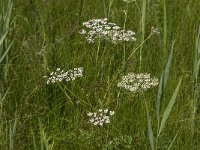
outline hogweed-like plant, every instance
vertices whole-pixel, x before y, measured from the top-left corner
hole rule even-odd
[[[118,87],[126,89],[132,92],[140,92],[146,90],[150,88],[158,85],[159,81],[158,79],[154,77],[153,78],[149,75],[151,74],[145,73],[136,74],[134,73],[128,73],[127,75],[123,76],[121,81],[117,84]]]
[[[55,82],[69,81],[74,80],[79,77],[82,77],[83,75],[83,69],[84,68],[81,67],[77,68],[71,69],[65,72],[66,71],[59,69],[61,68],[57,68],[55,72],[51,72],[49,77],[47,76],[43,76],[43,78],[47,78],[46,84],[47,83],[48,84],[57,83]]]
[[[80,34],[85,35],[88,42],[89,43],[94,43],[96,39],[105,39],[114,43],[120,42],[123,41],[136,41],[135,34],[135,32],[128,30],[126,31],[122,29],[114,23],[108,22],[108,19],[106,18],[102,19],[93,19],[86,22],[83,22],[83,26],[87,27],[85,28],[87,29],[82,29],[80,32]]]
[[[94,125],[96,126],[97,125],[103,126],[105,123],[108,124],[110,123],[110,117],[114,115],[114,111],[110,111],[107,109],[100,109],[96,112],[88,112],[87,115],[89,117],[89,121]]]

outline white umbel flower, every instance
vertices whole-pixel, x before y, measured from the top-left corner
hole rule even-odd
[[[81,67],[77,68],[71,69],[66,72],[64,72],[64,70],[59,69],[61,68],[57,68],[55,72],[51,72],[49,78],[48,76],[44,76],[42,77],[47,79],[46,83],[48,84],[57,83],[55,82],[69,81],[71,80],[72,81],[83,76],[83,69],[84,68]]]
[[[159,30],[156,28],[155,29],[152,25],[151,29],[151,33],[154,34],[160,34]]]
[[[146,73],[134,74],[136,73],[128,73],[127,75],[122,77],[122,79],[117,85],[118,87],[126,89],[132,92],[140,92],[148,89],[152,87],[157,86],[159,82],[157,78],[151,77],[150,74]]]
[[[135,34],[133,31],[128,30],[128,31],[123,30],[119,30],[122,29],[114,23],[111,23],[107,21],[107,18],[103,18],[105,19],[93,19],[83,23],[83,26],[87,28],[80,31],[80,34],[85,35],[86,39],[88,42],[89,43],[94,43],[96,39],[100,39],[99,38],[108,40],[114,43],[120,42],[123,41],[136,41]]]
[[[108,109],[104,109],[103,111],[103,109],[99,109],[98,112],[88,112],[87,115],[89,118],[90,123],[91,123],[96,126],[97,125],[103,126],[105,124],[103,123],[109,124],[110,122],[110,117],[114,115],[114,111],[109,111]]]

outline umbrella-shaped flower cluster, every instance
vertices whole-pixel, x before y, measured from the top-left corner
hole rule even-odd
[[[99,109],[98,112],[88,112],[87,115],[89,118],[89,120],[92,124],[97,125],[103,126],[105,122],[106,124],[110,123],[110,118],[113,114],[114,116],[114,111],[109,111],[108,109],[104,109],[103,111],[103,109]]]
[[[108,22],[108,19],[106,18],[102,19],[93,19],[86,22],[83,22],[83,26],[87,27],[85,28],[87,29],[82,29],[80,32],[80,34],[85,35],[88,42],[89,43],[94,43],[96,39],[105,39],[110,41],[114,43],[116,43],[122,41],[136,41],[135,34],[135,32],[128,30],[126,31],[122,29],[114,23]]]
[[[61,68],[57,68],[55,72],[51,72],[49,77],[47,76],[43,76],[43,78],[47,78],[47,79],[46,83],[49,84],[59,82],[65,81],[69,81],[74,80],[79,77],[82,77],[83,73],[83,69],[84,68],[81,67],[77,68],[71,69],[65,72],[66,71],[59,69]]]
[[[158,79],[154,77],[153,78],[149,75],[151,74],[145,73],[136,74],[134,73],[128,73],[127,75],[123,76],[121,81],[117,84],[117,86],[128,90],[132,92],[140,92],[146,90],[150,88],[158,85],[159,81]]]

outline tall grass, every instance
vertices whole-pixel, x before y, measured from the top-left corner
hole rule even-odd
[[[2,79],[3,73],[5,68],[4,67],[5,64],[8,63],[8,53],[11,48],[13,42],[12,41],[10,42],[8,38],[8,33],[10,28],[9,27],[11,15],[12,10],[13,2],[12,0],[9,0],[6,5],[3,0],[0,4],[1,11],[0,14],[0,23],[1,21],[0,28],[0,74]]]
[[[193,111],[192,112],[192,121],[191,125],[193,137],[193,148],[195,148],[195,124],[196,116],[198,105],[199,105],[198,100],[200,97],[199,93],[200,89],[199,78],[200,74],[199,76],[200,60],[200,28],[199,28],[196,38],[196,43],[194,53],[194,65],[193,69],[194,85],[194,95],[192,107]]]
[[[0,141],[1,145],[0,148],[3,149],[8,149],[13,150],[14,148],[14,141],[16,133],[16,128],[17,122],[16,115],[13,120],[15,121],[8,121],[5,116],[4,111],[7,108],[3,105],[7,100],[7,96],[9,95],[10,89],[7,85],[7,76],[9,60],[9,52],[13,43],[12,39],[9,38],[10,25],[12,8],[13,6],[13,0],[6,1],[8,2],[2,1],[0,3]]]
[[[147,6],[147,1],[145,0],[142,1],[141,17],[141,41],[143,42],[145,38],[145,32],[146,20]],[[140,67],[142,64],[142,60],[143,48],[143,44],[140,48]]]
[[[198,30],[200,22],[199,13],[200,4],[199,0],[183,1],[174,1],[158,0],[154,1],[146,0],[127,3],[121,0],[84,0],[53,1],[43,0],[26,1],[22,0],[14,1],[0,0],[1,8],[0,27],[1,67],[5,68],[1,70],[2,78],[1,82],[0,99],[0,149],[37,149],[74,150],[123,149],[144,150],[153,149],[157,150],[168,149],[186,150],[200,148],[199,131],[200,115],[198,110],[199,60],[199,34]],[[83,27],[82,23],[93,18],[106,18],[111,22],[115,23],[124,29],[136,32],[137,42],[123,42],[114,44],[108,41],[100,39],[90,45],[79,32]],[[117,87],[118,81],[129,72],[140,73],[148,73],[160,80],[158,87],[135,93]],[[48,75],[57,68],[68,70],[77,67],[84,67],[83,77],[73,81],[58,83],[47,85],[43,76]],[[114,111],[110,124],[103,126],[94,126],[89,120],[87,113],[107,108]],[[161,34],[152,34],[151,29],[153,25]],[[15,25],[12,29],[13,18]]]

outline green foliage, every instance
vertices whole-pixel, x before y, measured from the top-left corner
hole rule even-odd
[[[10,50],[13,42],[9,42],[8,37],[7,39],[8,34],[10,21],[11,15],[13,4],[13,0],[9,0],[7,5],[4,9],[5,5],[2,1],[0,4],[1,4],[0,7],[1,10],[0,15],[0,74],[2,77],[3,71],[3,66],[5,62],[5,60],[3,63],[3,61],[7,56],[8,58],[8,53]]]
[[[197,80],[199,76],[200,61],[200,26],[199,29],[196,39],[196,44],[194,54],[194,62],[193,75],[195,78]]]
[[[199,80],[199,33],[195,37],[200,23],[199,12],[200,4],[199,0],[183,1],[168,1],[164,0],[150,1],[146,0],[127,3],[121,0],[66,0],[53,1],[47,0],[19,0],[15,1],[0,0],[0,7],[0,53],[1,73],[7,79],[0,82],[0,149],[18,149],[22,150],[33,149],[77,150],[120,149],[146,150],[151,149],[159,150],[166,149],[199,149],[200,145],[199,116],[197,99]],[[115,23],[124,29],[136,32],[136,42],[123,42],[114,44],[105,40],[101,40],[92,44],[86,43],[84,36],[79,34],[82,27],[82,22],[95,18],[103,18],[108,16],[108,20]],[[118,88],[117,85],[122,76],[130,72],[141,73],[148,73],[157,78],[161,76],[159,86],[144,91],[140,93],[134,93]],[[43,76],[48,75],[57,68],[68,70],[77,67],[84,67],[83,77],[73,81],[47,85]],[[87,112],[94,112],[105,107],[115,112],[110,121],[111,123],[104,126],[95,126],[89,122]],[[159,30],[160,34],[151,33],[152,25]]]
[[[169,116],[171,111],[174,104],[179,90],[181,83],[182,79],[180,79],[176,89],[173,94],[173,95],[170,100],[169,103],[164,112],[163,115],[160,126],[158,134],[158,137],[160,135],[165,125],[166,121],[167,120]]]

